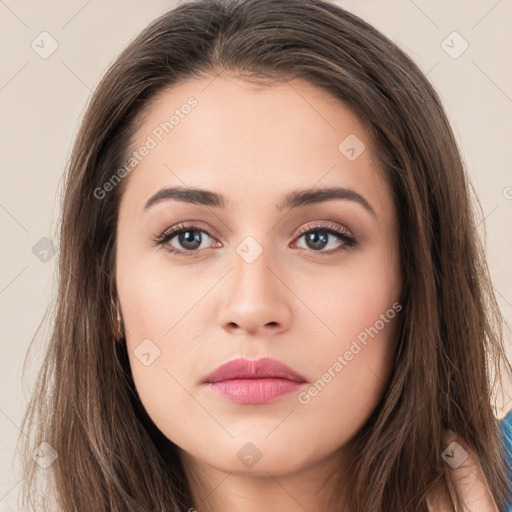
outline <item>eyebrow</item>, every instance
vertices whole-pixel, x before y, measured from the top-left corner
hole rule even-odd
[[[281,204],[277,205],[277,209],[281,211],[287,208],[293,209],[309,205],[317,204],[336,199],[353,201],[361,205],[369,212],[376,217],[375,211],[368,201],[360,194],[350,188],[336,187],[322,188],[301,190],[296,190],[291,192],[286,195],[284,200]],[[222,194],[202,189],[182,187],[166,187],[157,192],[147,200],[144,207],[145,212],[155,204],[164,200],[174,200],[182,202],[225,209],[227,204],[226,199]]]

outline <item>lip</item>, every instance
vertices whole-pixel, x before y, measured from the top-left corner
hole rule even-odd
[[[250,360],[243,358],[238,358],[220,366],[203,380],[203,384],[207,385],[213,391],[234,402],[249,404],[259,404],[271,401],[296,391],[307,381],[304,377],[282,362],[271,358],[261,358],[257,360]]]

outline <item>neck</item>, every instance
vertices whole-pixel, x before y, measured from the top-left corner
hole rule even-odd
[[[257,475],[248,471],[227,471],[211,465],[180,449],[180,458],[191,490],[194,507],[198,512],[233,512],[241,510],[245,512],[259,512],[263,510],[270,512],[305,512],[344,511],[342,485],[345,479],[342,468],[343,452],[340,450],[321,460],[312,462],[292,472],[285,472],[261,470]]]

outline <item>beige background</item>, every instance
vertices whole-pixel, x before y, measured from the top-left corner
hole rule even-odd
[[[174,2],[164,1],[74,0],[66,2],[23,0],[0,0],[2,60],[0,74],[2,186],[0,190],[0,225],[2,233],[2,263],[0,270],[1,337],[2,341],[0,415],[0,511],[15,510],[20,478],[12,464],[14,457],[14,445],[23,411],[38,361],[31,363],[23,388],[21,384],[22,364],[30,341],[53,294],[55,259],[49,250],[47,236],[58,246],[58,222],[61,179],[81,117],[93,89],[108,66],[132,38],[153,19],[173,6]],[[484,212],[480,232],[486,227],[488,257],[498,299],[509,326],[505,334],[509,345],[512,316],[512,30],[512,0],[445,1],[407,0],[353,0],[337,2],[372,23],[405,49],[428,75],[444,101]],[[41,52],[51,49],[51,36],[59,46],[48,58],[43,58],[31,47],[32,43]],[[466,41],[469,46],[458,58],[452,58],[445,50],[454,55],[464,48]],[[512,392],[508,392],[507,407],[512,408]]]

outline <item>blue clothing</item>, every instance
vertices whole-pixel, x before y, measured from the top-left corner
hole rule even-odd
[[[512,490],[512,409],[503,420],[502,418],[501,424],[502,434],[504,439],[508,458],[508,462],[510,474],[510,484]],[[512,512],[512,503],[511,501],[507,507],[506,512]]]

